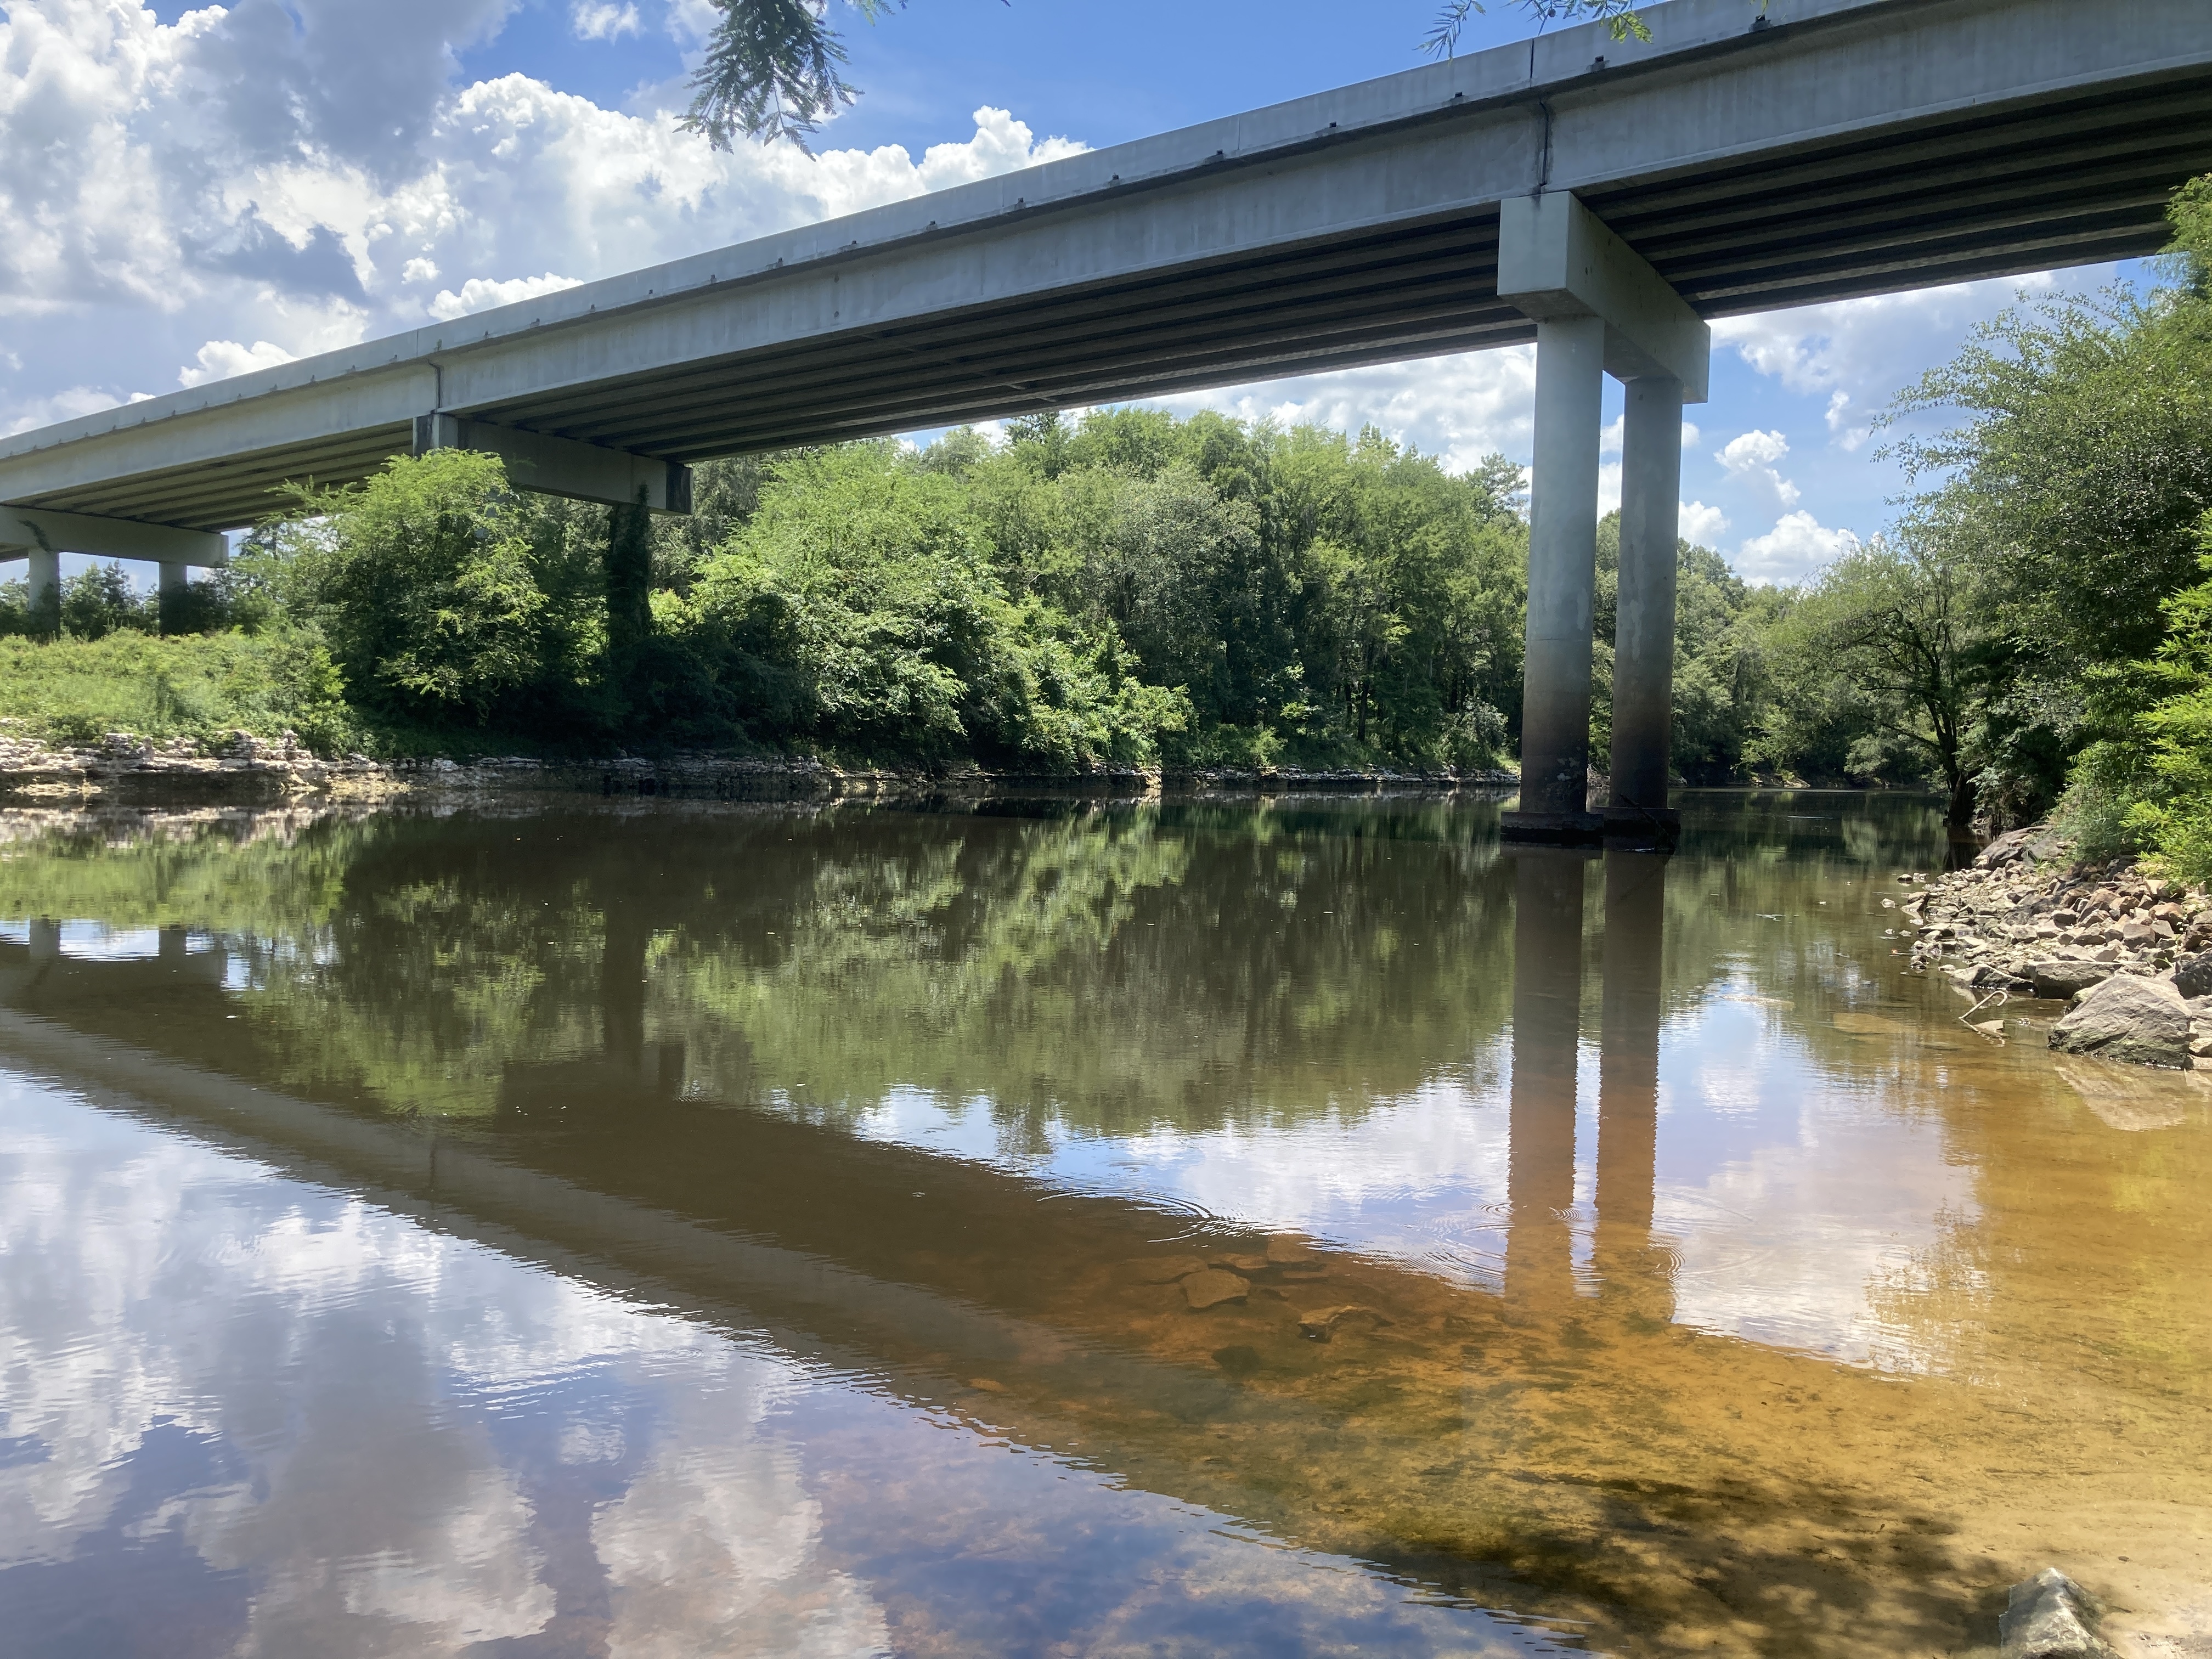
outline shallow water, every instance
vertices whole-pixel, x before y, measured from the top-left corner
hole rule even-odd
[[[1492,800],[800,809],[665,805],[338,814],[0,815],[0,1645],[10,1655],[1966,1653],[1991,1644],[2006,1584],[2054,1562],[2146,1619],[2202,1602],[2212,1577],[2212,1115],[2196,1080],[2055,1062],[2032,1027],[1996,1045],[1961,1024],[1962,1000],[1905,971],[1894,878],[1945,857],[1935,813],[1894,797],[1698,795],[1676,857],[1502,851]]]

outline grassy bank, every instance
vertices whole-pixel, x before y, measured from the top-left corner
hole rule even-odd
[[[0,715],[15,732],[61,746],[96,743],[108,732],[125,732],[162,744],[183,738],[213,744],[239,730],[270,738],[291,730],[320,753],[341,753],[366,741],[345,702],[327,653],[312,636],[285,630],[161,637],[125,630],[94,640],[0,637]]]

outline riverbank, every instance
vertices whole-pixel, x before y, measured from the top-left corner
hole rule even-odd
[[[521,793],[765,800],[890,798],[1033,791],[1115,797],[1207,791],[1364,793],[1382,790],[1515,787],[1518,777],[1510,771],[1404,771],[1364,769],[1115,768],[1073,774],[995,771],[972,766],[942,770],[840,767],[816,758],[745,756],[709,751],[580,759],[509,755],[380,762],[362,755],[333,759],[315,756],[290,732],[270,739],[240,729],[216,744],[181,738],[161,744],[125,732],[108,733],[94,744],[56,746],[0,721],[0,805],[86,802],[152,806],[268,803],[306,798],[370,799],[418,793]]]
[[[2145,872],[2134,859],[2076,863],[2068,840],[2045,824],[2000,836],[1970,866],[1932,880],[1917,873],[1899,878],[1916,890],[1904,900],[1885,899],[1911,926],[1913,970],[1939,973],[1992,1009],[2014,998],[2068,1003],[2073,1011],[2051,1029],[2051,1047],[2112,1059],[2192,1069],[2212,1069],[2212,902],[2204,892]]]

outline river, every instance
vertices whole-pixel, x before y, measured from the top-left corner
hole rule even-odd
[[[1966,1026],[1958,994],[1912,975],[1895,902],[1947,856],[1937,809],[1914,797],[1693,793],[1676,855],[1506,849],[1488,797],[793,805],[479,802],[464,807],[0,814],[0,1647],[11,1656],[603,1655],[1953,1654],[1991,1648],[2008,1583],[2057,1564],[2134,1616],[2190,1606],[2212,1577],[2212,1094],[2193,1079],[2054,1060],[2022,1004],[2001,1043]]]

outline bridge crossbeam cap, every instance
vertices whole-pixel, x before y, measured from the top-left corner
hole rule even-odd
[[[467,449],[498,455],[507,467],[510,483],[518,489],[612,505],[643,504],[652,512],[687,515],[692,509],[692,479],[690,467],[663,459],[521,428],[476,421],[441,412],[416,417],[412,448],[417,456],[439,449]]]
[[[1686,403],[1702,403],[1707,398],[1711,332],[1709,326],[1646,261],[1566,191],[1509,197],[1501,204],[1498,290],[1499,297],[1536,321],[1594,316],[1606,323],[1605,369],[1622,380],[1663,375],[1680,381]]]
[[[26,506],[0,505],[0,560],[20,558],[35,551],[74,553],[95,558],[142,561],[204,568],[221,568],[228,562],[228,543],[222,533],[149,522]]]

